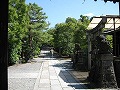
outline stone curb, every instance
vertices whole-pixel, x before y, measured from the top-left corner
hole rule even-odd
[[[39,72],[35,83],[34,88],[33,90],[38,90],[39,86],[39,82],[42,70],[43,64],[43,63],[42,61],[41,67]]]

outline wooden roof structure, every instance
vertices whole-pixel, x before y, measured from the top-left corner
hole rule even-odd
[[[109,30],[113,31],[118,30],[119,27],[120,29],[120,16],[118,15],[105,15],[107,16],[93,17],[92,17],[91,21],[87,29],[90,30],[87,32],[96,32],[96,31],[104,28],[106,31],[104,32],[108,33],[106,32],[107,30],[111,31]]]
[[[88,43],[88,67],[90,70],[91,66],[91,54],[89,53],[92,49],[92,39],[93,39],[97,36],[95,35],[105,34],[109,34],[113,35],[113,44],[114,44],[113,48],[114,54],[113,52],[114,56],[118,56],[118,55],[120,51],[120,49],[119,51],[117,47],[118,43],[120,46],[120,43],[118,41],[119,38],[115,37],[118,36],[119,36],[120,28],[120,16],[118,15],[107,15],[105,16],[93,17],[92,16],[91,21],[88,27],[87,28]],[[103,31],[102,33],[102,29],[106,29]]]

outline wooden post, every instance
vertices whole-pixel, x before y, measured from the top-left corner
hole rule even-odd
[[[114,42],[114,55],[116,56],[117,55],[117,51],[116,42],[116,35],[115,28],[116,30],[115,23],[115,18],[113,18],[114,31],[113,44]]]
[[[8,17],[7,19],[8,15],[8,0],[0,0],[0,12],[1,10],[0,17],[0,90],[8,90],[8,83],[7,68],[7,60],[8,62],[7,58],[8,60],[7,54],[8,50],[7,46],[9,45],[7,45],[8,41],[7,42],[8,36],[8,25],[7,27],[8,23]]]

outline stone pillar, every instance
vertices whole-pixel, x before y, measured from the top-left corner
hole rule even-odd
[[[88,70],[92,69],[91,68],[91,53],[90,55],[91,49],[91,44],[90,37],[91,39],[90,34],[88,34]]]
[[[98,58],[99,56],[99,59],[100,63],[101,61],[100,69],[101,69],[99,74],[101,78],[99,79],[102,79],[97,81],[100,81],[99,86],[100,84],[100,88],[110,88],[111,89],[118,88],[115,75],[113,63],[113,55],[111,54],[99,54]]]
[[[120,88],[120,58],[115,58],[114,61],[114,67],[116,78],[118,87]]]

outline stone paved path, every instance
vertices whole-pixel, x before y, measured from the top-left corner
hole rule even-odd
[[[78,81],[72,76],[70,72],[65,69],[64,68],[60,62],[56,60],[51,60],[43,62],[40,74],[40,78],[38,82],[38,86],[37,84],[35,90],[78,90],[87,88],[87,87]],[[74,74],[79,75],[79,74],[74,72]]]
[[[45,56],[47,57],[38,58],[36,58],[35,57],[34,62],[28,63],[27,64],[15,65],[8,68],[8,74],[9,90],[78,90],[90,88],[93,88],[93,86],[91,86],[90,87],[89,82],[86,81],[87,75],[88,77],[88,72],[83,72],[75,71],[71,68],[71,64],[70,59],[60,59],[52,58],[48,57],[49,53],[49,51],[42,51],[41,54],[43,56],[47,55]]]

